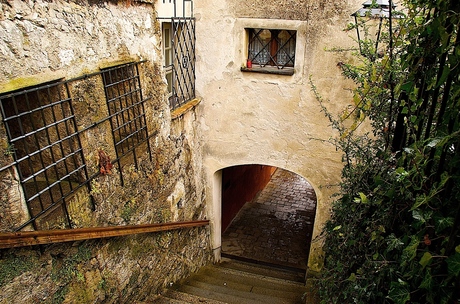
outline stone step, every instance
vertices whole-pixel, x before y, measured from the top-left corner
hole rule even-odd
[[[248,304],[263,303],[278,304],[287,303],[292,304],[299,303],[305,303],[305,298],[307,293],[307,289],[303,283],[298,282],[298,274],[290,274],[289,271],[271,268],[266,266],[256,265],[252,265],[244,262],[224,259],[220,264],[204,266],[200,271],[176,284],[154,301],[156,303],[200,303],[219,304],[223,303],[234,304]]]
[[[293,302],[287,299],[280,298],[273,296],[238,290],[230,289],[232,288],[221,287],[214,285],[205,284],[197,282],[193,282],[192,285],[183,285],[179,287],[181,291],[196,295],[203,298],[216,300],[221,301],[228,304],[255,304],[266,303],[275,304],[302,303],[300,302]]]
[[[218,301],[201,297],[176,290],[169,289],[161,295],[154,300],[153,303],[160,304],[186,304],[184,303],[191,304],[195,303],[206,304],[227,304],[224,302]]]
[[[223,258],[220,264],[221,267],[223,267],[242,271],[286,280],[295,282],[304,283],[305,281],[305,270],[289,267],[285,267],[278,265],[273,265],[268,263],[264,263],[259,261],[255,261],[250,259],[243,259],[239,257],[234,258],[229,256],[229,258]]]
[[[286,295],[292,293],[297,294],[305,289],[304,285],[299,283],[259,274],[223,267],[219,266],[220,267],[208,267],[204,268],[194,277],[194,281],[221,286],[237,290],[255,292],[265,293],[275,295],[279,294],[280,291]]]

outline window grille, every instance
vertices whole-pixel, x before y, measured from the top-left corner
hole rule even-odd
[[[4,123],[13,157],[24,193],[27,206],[31,219],[16,229],[20,230],[31,223],[37,229],[72,228],[72,223],[68,213],[66,203],[75,192],[83,186],[88,177],[87,169],[84,160],[82,149],[70,96],[67,84],[63,82],[55,82],[44,85],[0,96],[0,105]]]
[[[172,68],[173,72],[172,83],[172,91],[169,100],[171,109],[175,109],[195,98],[195,20],[192,18],[172,18],[171,22],[173,30],[172,44],[173,48]]]
[[[13,157],[13,162],[0,168],[0,172],[16,169],[24,195],[30,218],[13,229],[18,231],[30,225],[36,230],[70,228],[74,226],[67,207],[72,197],[85,186],[88,194],[91,190],[90,181],[101,173],[97,172],[89,177],[84,158],[80,135],[109,121],[111,122],[113,137],[117,159],[110,161],[118,163],[121,181],[123,184],[122,167],[121,161],[138,166],[138,153],[147,150],[152,161],[144,107],[145,102],[149,99],[142,96],[138,66],[142,61],[103,70],[69,80],[52,82],[0,95],[0,109],[9,143],[7,150]],[[106,95],[109,115],[83,129],[78,130],[71,99],[72,84],[88,80],[89,77],[102,77]],[[94,211],[94,203],[91,198],[92,207]]]
[[[123,184],[122,167],[121,159],[127,159],[130,155],[136,167],[138,167],[137,158],[138,148],[145,144],[151,160],[151,154],[148,139],[148,133],[144,107],[145,99],[143,99],[138,69],[136,62],[125,65],[104,69],[102,74],[110,119],[117,158],[118,165],[120,169],[122,182]]]
[[[163,11],[163,7],[167,7],[170,12],[171,13],[167,16],[169,17],[163,16],[165,17],[159,17],[159,19],[161,19],[172,17],[192,18],[193,17],[193,13],[194,7],[193,0],[164,0],[162,1],[163,5],[159,4],[158,10],[159,12]]]
[[[272,66],[282,69],[286,67],[294,67],[295,59],[296,35],[296,31],[290,30],[251,29],[248,29],[249,33],[248,58],[253,64],[257,64],[261,67]]]

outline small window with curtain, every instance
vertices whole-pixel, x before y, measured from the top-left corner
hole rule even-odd
[[[246,66],[241,70],[247,71],[278,74],[293,75],[294,71],[296,42],[296,31],[294,30],[266,29],[258,28],[247,29],[248,39],[248,54]]]

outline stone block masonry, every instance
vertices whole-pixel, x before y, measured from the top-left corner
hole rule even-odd
[[[160,49],[157,25],[155,21],[156,15],[152,4],[133,3],[129,7],[127,1],[104,2],[100,1],[10,1],[1,3],[0,20],[0,27],[2,34],[2,46],[0,54],[0,59],[8,64],[1,65],[0,82],[4,85],[13,79],[45,73],[49,77],[64,75],[68,78],[81,75],[82,71],[92,71],[99,68],[103,62],[109,63],[129,57],[138,57],[154,62],[160,61]],[[60,71],[61,75],[55,72]]]
[[[64,200],[72,227],[91,227],[156,223],[205,219],[206,210],[200,136],[193,109],[179,118],[172,120],[166,94],[166,85],[162,72],[161,37],[154,4],[144,1],[14,1],[0,2],[0,99],[6,107],[15,103],[20,113],[12,116],[24,134],[43,132],[31,140],[13,146],[4,121],[0,125],[0,190],[0,232],[11,232],[32,215],[25,203],[27,194],[22,186],[16,156],[38,151],[40,158],[31,158],[30,165],[20,169],[41,172],[34,167],[36,163],[44,164],[43,171],[55,166],[53,178],[59,178],[67,168],[58,164],[77,145],[77,141],[54,145],[53,139],[64,142],[62,135],[67,126],[79,139],[82,157],[69,163],[85,165],[87,177],[79,171],[68,184],[83,183],[87,184]],[[0,250],[0,303],[124,303],[144,300],[150,295],[211,261],[208,227],[158,233],[12,249]],[[136,62],[135,76],[123,71],[115,71],[112,77],[128,78],[125,85],[113,84],[101,75],[102,70]],[[14,100],[11,94],[58,82],[63,84],[56,93],[47,93],[46,86],[32,98],[21,95]],[[38,226],[28,225],[23,229],[70,228],[48,215]],[[130,141],[139,130],[139,125],[146,129],[135,143],[129,143],[127,152],[119,152],[126,148],[120,138]],[[21,119],[27,115],[20,108],[25,104],[40,111],[31,119]],[[53,97],[60,103],[71,104],[72,110],[51,107]],[[59,110],[76,123],[72,126],[61,124]],[[126,128],[127,121],[133,121],[134,129]],[[143,108],[137,112],[129,110],[142,104]],[[110,108],[109,103],[115,100],[116,107]],[[42,123],[48,131],[37,128]],[[38,100],[40,105],[29,105]],[[107,165],[109,159],[113,167]]]

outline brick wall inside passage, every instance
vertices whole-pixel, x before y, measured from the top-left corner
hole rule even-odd
[[[275,167],[258,165],[245,165],[241,166],[237,166],[224,169],[222,173],[222,231],[224,232],[234,218],[245,203],[252,201],[256,196],[267,184],[270,180],[271,176],[276,169]]]

